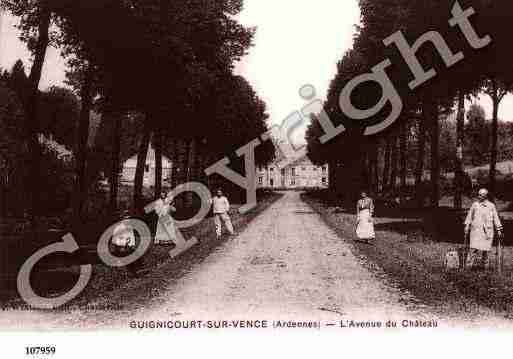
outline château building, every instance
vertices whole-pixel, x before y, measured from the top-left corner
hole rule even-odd
[[[316,188],[327,188],[329,183],[328,169],[328,165],[320,166],[314,165],[306,156],[282,168],[280,168],[276,162],[264,167],[258,168],[256,179],[258,188],[291,189]]]

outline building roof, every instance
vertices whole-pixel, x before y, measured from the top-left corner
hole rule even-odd
[[[151,142],[150,143],[147,154],[146,163],[154,163],[156,158],[156,153],[154,148]],[[137,162],[138,157],[137,153],[126,160],[125,163],[126,164],[130,162]],[[162,156],[162,160],[163,164],[167,162],[170,166],[173,162],[167,157],[163,155]]]
[[[286,166],[287,167],[303,165],[313,165],[313,164],[310,159],[306,156],[305,156],[298,159],[297,159]]]

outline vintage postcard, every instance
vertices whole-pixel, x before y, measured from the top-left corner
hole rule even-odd
[[[513,88],[510,31],[513,3],[507,0],[337,0],[306,1],[272,0],[0,0],[0,339],[0,357],[17,358],[74,358],[112,355],[160,357],[168,352],[166,346],[179,341],[213,356],[207,344],[220,345],[215,336],[229,336],[245,357],[250,346],[292,356],[333,355],[323,346],[325,353],[298,349],[312,338],[346,338],[348,345],[359,342],[355,355],[380,356],[384,336],[394,334],[405,345],[400,355],[410,355],[419,347],[407,338],[464,334],[474,342],[493,343],[482,333],[509,333],[513,328]],[[288,352],[273,351],[265,343],[279,346],[276,335],[292,340]],[[460,354],[456,340],[448,345]]]

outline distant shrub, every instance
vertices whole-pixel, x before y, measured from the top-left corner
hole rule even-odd
[[[481,187],[488,185],[489,176],[489,172],[488,170],[480,169],[474,172],[472,177],[476,180],[478,185]]]
[[[496,197],[497,197],[506,201],[513,201],[513,174],[508,174],[510,175],[504,175],[499,178],[497,178],[496,187]]]

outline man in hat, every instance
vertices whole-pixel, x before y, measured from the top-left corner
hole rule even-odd
[[[465,235],[469,236],[470,242],[470,251],[468,259],[469,266],[473,265],[476,259],[481,256],[482,262],[482,267],[487,265],[489,252],[491,251],[493,241],[496,230],[498,237],[502,236],[502,225],[496,208],[494,204],[488,200],[488,190],[483,188],[478,192],[478,200],[474,202],[469,211],[465,221]]]
[[[222,223],[223,221],[230,235],[235,235],[232,223],[230,217],[228,213],[230,209],[230,205],[228,199],[224,196],[222,191],[218,188],[216,195],[212,199],[213,212],[217,238],[220,239],[222,232]]]

